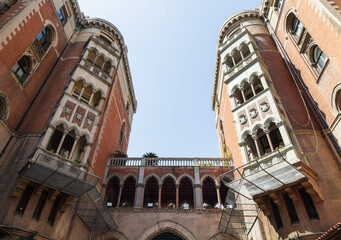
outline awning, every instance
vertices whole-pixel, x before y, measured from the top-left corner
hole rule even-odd
[[[306,177],[290,163],[285,158],[281,153],[279,149],[275,156],[281,156],[275,160],[270,156],[256,160],[241,166],[221,175],[222,180],[224,175],[231,175],[235,176],[235,180],[228,182],[223,180],[224,184],[230,189],[226,198],[226,204],[227,208],[223,211],[219,227],[220,231],[233,235],[244,236],[249,235],[258,217],[259,211],[257,205],[253,200],[253,196],[264,194],[306,179]]]
[[[96,186],[100,178],[92,174],[82,170],[80,167],[69,162],[63,161],[59,159],[51,153],[40,152],[36,157],[29,161],[19,173],[21,176],[39,184],[47,186],[60,191],[71,195],[77,197],[87,192]]]

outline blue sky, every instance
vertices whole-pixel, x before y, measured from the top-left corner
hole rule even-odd
[[[122,33],[128,48],[128,55],[138,106],[137,111],[134,117],[128,152],[128,157],[140,157],[146,152],[154,152],[161,157],[220,157],[217,134],[215,126],[214,114],[211,108],[211,100],[216,52],[216,44],[220,27],[231,16],[239,11],[259,8],[260,0],[244,0],[240,1],[220,0],[101,0],[79,0],[80,7],[86,16],[103,18],[113,23]]]

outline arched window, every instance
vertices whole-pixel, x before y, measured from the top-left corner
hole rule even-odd
[[[106,200],[108,208],[109,207],[116,207],[117,205],[118,198],[120,189],[120,181],[118,177],[116,176],[114,176],[114,177],[110,179],[107,190]]]
[[[221,202],[222,206],[228,207],[224,205],[228,205],[226,203],[226,199],[228,191],[229,191],[228,187],[226,187],[225,183],[230,182],[230,180],[226,178],[225,178],[221,181],[219,190],[220,194]]]
[[[193,208],[194,203],[193,199],[193,186],[191,181],[188,177],[184,177],[180,180],[179,189],[179,207],[185,209]]]
[[[72,91],[72,95],[76,97],[77,99],[80,95],[83,87],[83,82],[80,80],[76,82],[73,87]]]
[[[120,206],[123,207],[132,207],[134,206],[135,192],[136,182],[134,178],[134,177],[131,176],[127,178],[123,186],[122,190],[122,194],[120,202]]]
[[[75,141],[76,135],[75,131],[73,129],[72,131],[68,133],[65,137],[59,153],[59,155],[63,157],[64,158],[68,159],[70,157],[71,151],[73,147]]]
[[[87,57],[87,61],[93,64],[95,60],[96,56],[96,51],[93,49],[91,49],[91,51],[90,49]]]
[[[212,178],[208,177],[206,177],[203,182],[202,190],[203,202],[203,207],[206,208],[213,208],[217,207],[218,202],[216,186],[215,187],[215,183]]]
[[[31,61],[29,57],[28,56],[24,56],[20,58],[20,60],[16,63],[12,69],[12,71],[20,82],[22,84],[23,84],[29,75],[30,70],[31,66]]]
[[[300,37],[302,33],[304,28],[303,25],[296,16],[292,19],[291,32],[291,34],[298,40]]]
[[[5,118],[6,108],[6,103],[4,98],[0,96],[0,119],[4,119]]]
[[[149,178],[146,183],[144,195],[144,207],[152,208],[158,206],[158,192],[159,188],[157,179],[153,176]]]
[[[51,44],[52,40],[52,34],[50,28],[46,27],[42,30],[42,31],[37,37],[37,39],[40,45],[44,52],[46,52]]]
[[[80,100],[86,103],[88,103],[91,97],[92,93],[93,90],[91,85],[90,85],[86,87],[83,92]]]
[[[319,46],[316,45],[312,50],[312,55],[314,66],[315,64],[319,71],[321,71],[322,70],[326,63],[327,59],[326,55],[323,53]]]
[[[277,10],[280,10],[283,4],[283,0],[277,0],[275,3],[275,8],[276,6]]]
[[[176,190],[175,181],[172,177],[168,176],[164,179],[164,180],[162,184],[161,199],[161,207],[164,208],[175,208],[176,200]]]
[[[107,61],[104,63],[103,70],[102,68],[103,72],[105,72],[106,74],[110,74],[111,66],[111,61]]]
[[[251,53],[248,46],[245,44],[244,43],[241,47],[241,51],[243,58],[244,58],[248,57]]]
[[[63,125],[58,125],[55,130],[54,133],[50,139],[48,146],[47,145],[47,150],[53,153],[56,153],[58,147],[63,136],[64,129]]]
[[[120,138],[119,136],[119,141],[118,145],[120,149],[122,149],[124,141],[125,135],[125,133],[126,129],[125,131],[126,126],[125,122],[123,122],[121,127]]]
[[[104,63],[104,58],[102,55],[100,56],[96,59],[95,66],[100,69],[101,69]]]

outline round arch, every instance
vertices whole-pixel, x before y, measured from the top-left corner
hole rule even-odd
[[[331,101],[331,103],[332,109],[335,115],[337,115],[341,113],[341,83],[339,83],[339,84],[335,86],[332,92]]]
[[[185,227],[182,225],[173,221],[162,221],[150,226],[139,233],[139,235],[134,239],[137,240],[151,240],[158,235],[165,232],[171,232],[179,236],[185,240],[196,240],[194,234]]]
[[[185,173],[185,174],[180,175],[177,180],[176,183],[176,184],[180,184],[180,183],[182,179],[187,177],[191,182],[193,184],[194,184],[194,180],[193,177],[188,174]]]
[[[10,104],[9,99],[6,93],[0,91],[0,119],[2,119],[7,120],[9,116],[10,108]]]
[[[159,177],[155,174],[149,174],[148,176],[144,178],[143,184],[145,185],[150,178],[154,177],[157,181],[159,185],[162,183]]]

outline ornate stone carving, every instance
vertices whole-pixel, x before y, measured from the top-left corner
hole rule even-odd
[[[261,111],[264,112],[268,111],[270,107],[270,106],[267,102],[263,102],[259,105],[261,106]]]
[[[247,119],[245,115],[243,114],[239,116],[239,121],[241,125],[244,125],[247,121]]]
[[[253,107],[250,111],[250,117],[252,118],[256,118],[258,114],[257,110],[254,108]]]

